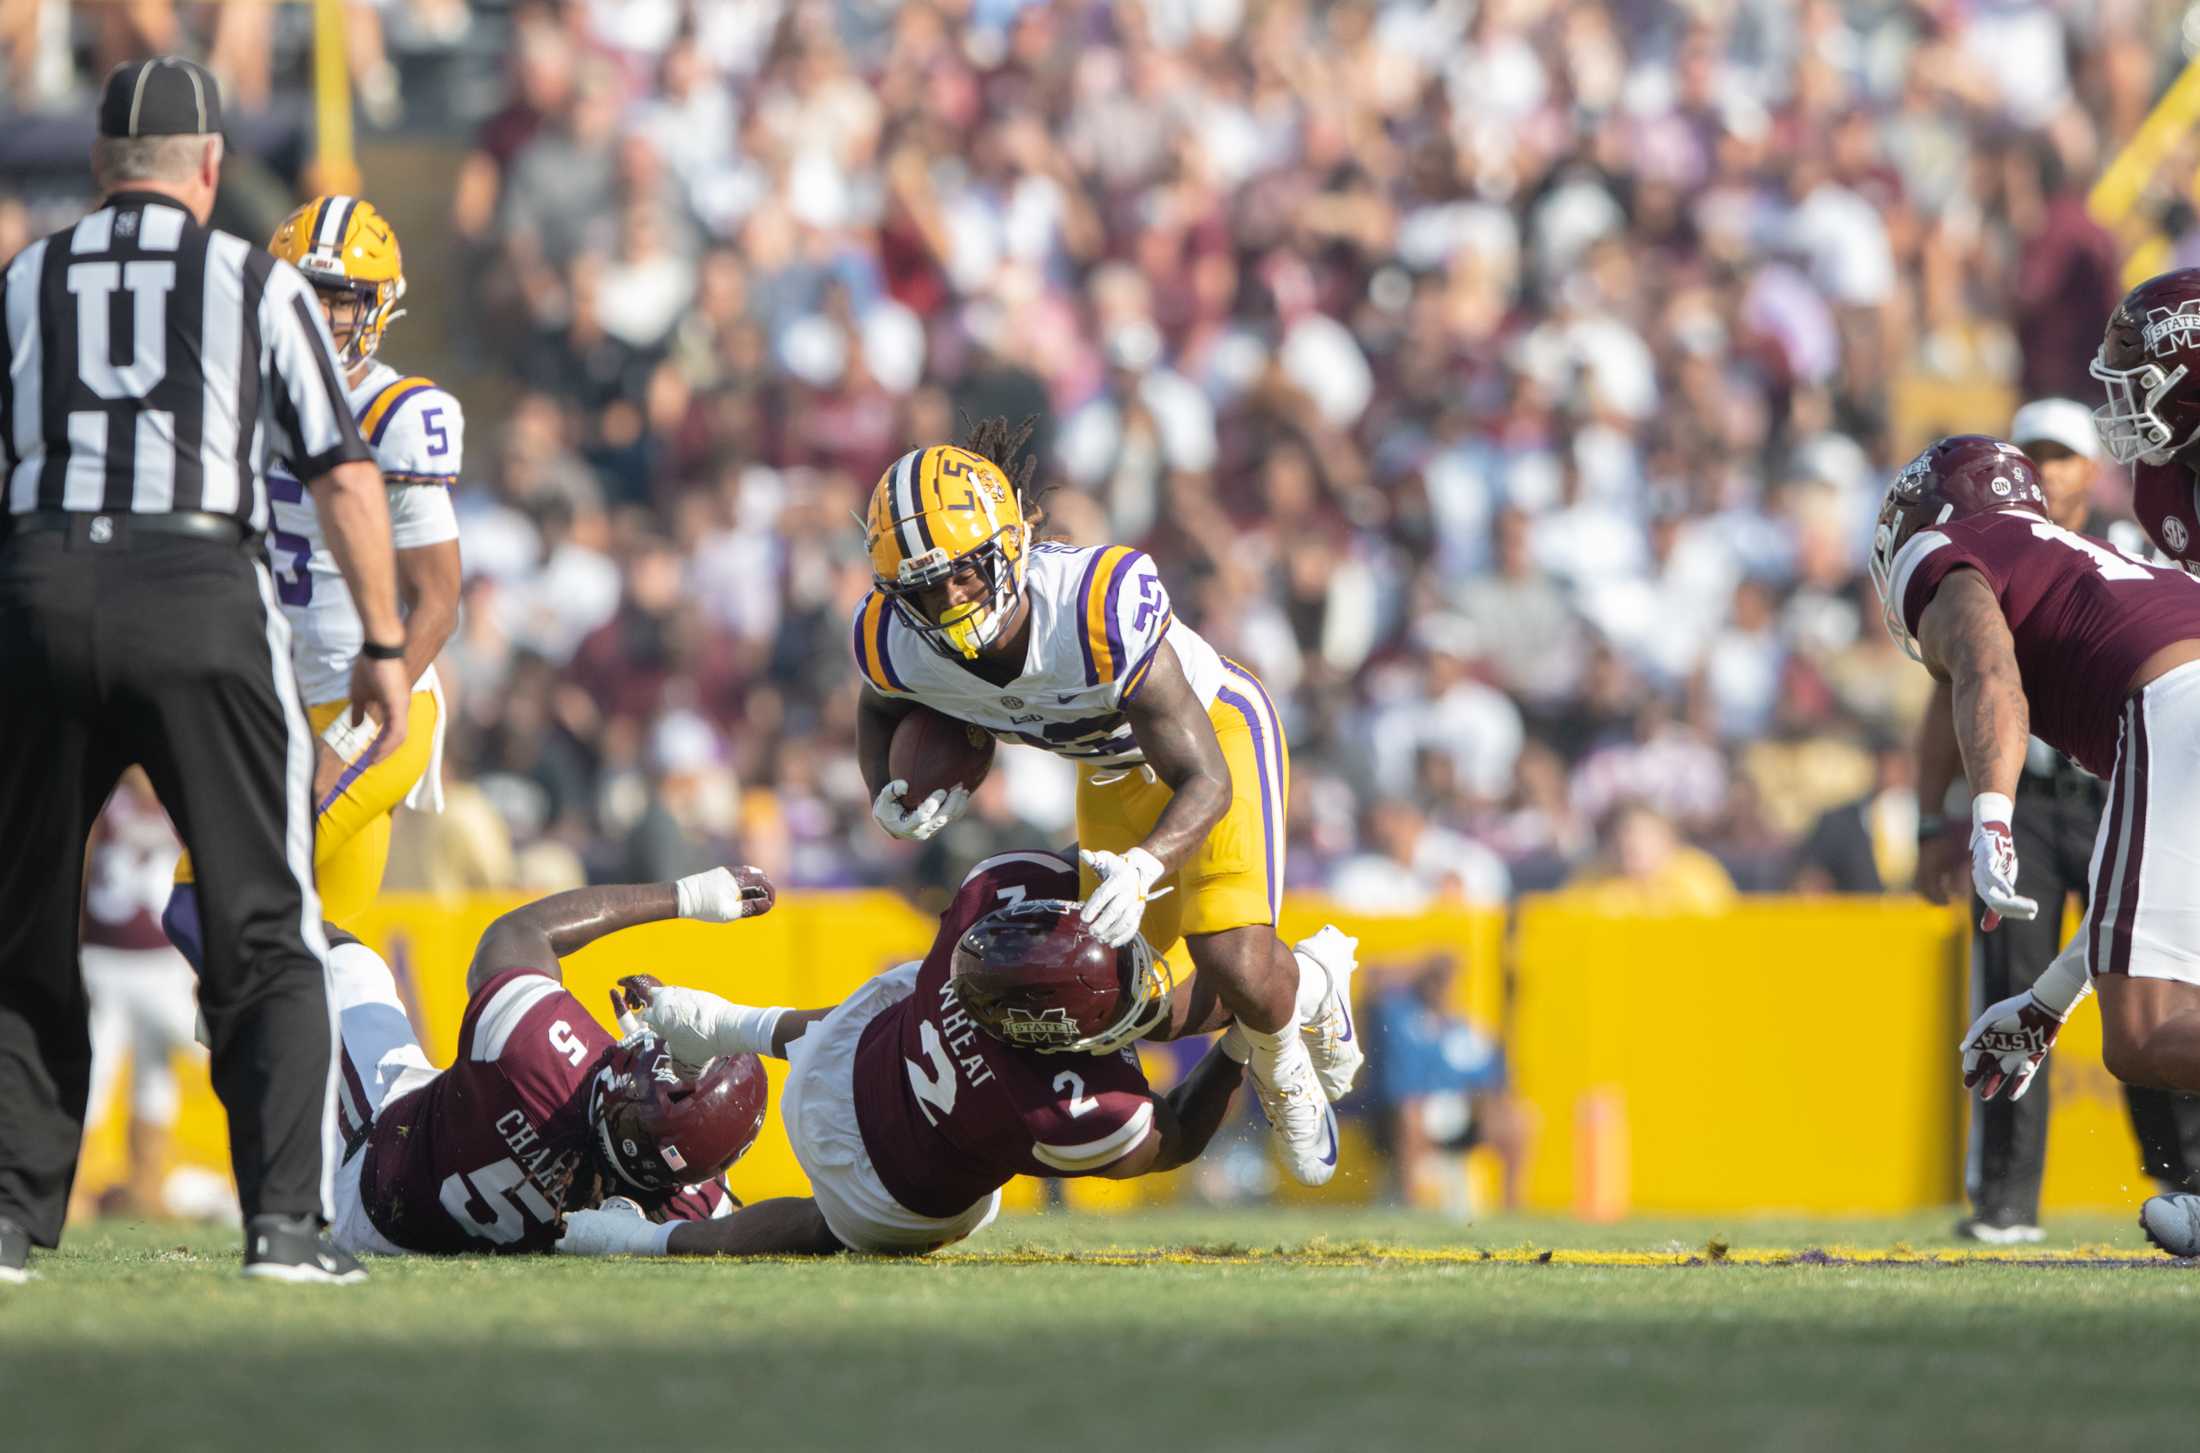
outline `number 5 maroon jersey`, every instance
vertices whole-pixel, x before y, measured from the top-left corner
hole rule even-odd
[[[1954,570],[1976,570],[1996,595],[2012,634],[2033,733],[2104,779],[2114,769],[2123,707],[2138,668],[2161,648],[2200,637],[2200,581],[2180,570],[2153,566],[2059,527],[2031,511],[2009,510],[1970,515],[1921,531],[1905,544],[1894,561],[1889,593],[1912,635],[1940,585]]]
[[[998,908],[1026,900],[1076,898],[1077,871],[1051,853],[1021,852],[1000,855],[979,865],[962,884],[916,977],[913,994],[879,1014],[863,1031],[852,1070],[858,1128],[880,1180],[899,1203],[917,1214],[945,1218],[960,1214],[1015,1176],[1072,1177],[1101,1171],[1144,1140],[1153,1123],[1153,1102],[1133,1048],[1110,1054],[1041,1054],[1011,1046],[982,1031],[965,1016],[949,985],[953,948],[967,929]]]
[[[424,1086],[384,1106],[369,1131],[361,1180],[362,1201],[375,1228],[403,1250],[427,1253],[550,1251],[562,1211],[593,1203],[597,1179],[590,1101],[614,1041],[559,981],[534,970],[507,970],[479,988],[463,1015],[454,1062]],[[668,1210],[674,1218],[712,1215],[727,1199],[722,1183],[707,1183],[674,1196]]]

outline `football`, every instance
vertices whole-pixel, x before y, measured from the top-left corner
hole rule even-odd
[[[995,739],[982,728],[952,718],[928,708],[919,707],[898,722],[889,747],[889,768],[893,777],[909,784],[902,795],[903,805],[913,808],[934,791],[960,786],[974,792],[991,767],[996,747]]]

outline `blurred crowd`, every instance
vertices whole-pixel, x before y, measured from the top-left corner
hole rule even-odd
[[[2121,247],[2086,211],[2084,192],[2181,65],[2186,6],[2143,0],[1117,0],[742,0],[511,0],[507,95],[474,136],[450,206],[472,359],[509,380],[510,407],[477,421],[461,507],[468,572],[465,623],[452,645],[454,815],[422,856],[436,882],[660,876],[737,855],[800,885],[916,881],[995,846],[1071,836],[1069,772],[1032,751],[1006,751],[964,824],[920,851],[875,830],[852,756],[855,689],[846,622],[868,579],[854,512],[902,449],[956,436],[962,417],[1038,415],[1045,534],[1152,551],[1186,621],[1265,678],[1292,735],[1291,882],[1395,911],[1570,885],[1630,906],[1701,905],[1827,877],[1804,860],[1831,815],[1902,822],[1906,740],[1929,683],[1887,639],[1862,564],[1887,471],[1937,431],[2002,430],[2024,397],[2092,397],[2085,366],[2120,283]]]

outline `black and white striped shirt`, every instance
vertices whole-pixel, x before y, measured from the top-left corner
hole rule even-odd
[[[201,226],[179,205],[154,193],[121,192],[72,227],[27,246],[5,271],[4,308],[9,367],[0,380],[0,446],[5,448],[7,514],[47,511],[152,513],[198,511],[235,517],[257,532],[268,524],[265,470],[273,458],[290,460],[300,478],[311,481],[339,463],[370,458],[346,401],[326,321],[301,273],[240,238]]]

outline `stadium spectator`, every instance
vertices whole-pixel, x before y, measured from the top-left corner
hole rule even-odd
[[[1277,696],[1310,806],[1294,814],[1293,880],[1320,883],[1363,853],[1378,800],[1410,796],[1439,831],[1494,850],[1520,889],[1565,879],[1592,853],[1583,824],[1641,798],[1756,887],[1779,886],[1815,821],[1870,788],[1861,739],[1909,731],[1927,685],[1886,640],[1860,568],[1884,475],[1931,435],[2001,426],[2020,389],[2092,398],[2085,369],[2139,219],[2090,217],[2080,186],[2128,141],[2176,64],[2149,6],[1620,6],[1593,0],[1471,6],[796,5],[523,0],[473,34],[505,86],[481,105],[452,202],[461,298],[451,346],[523,378],[493,469],[461,491],[471,583],[453,770],[513,783],[512,742],[541,739],[539,691],[503,689],[522,651],[561,671],[633,586],[632,540],[670,541],[701,622],[703,678],[674,693],[725,741],[745,796],[799,804],[796,857],[869,880],[912,872],[909,853],[864,842],[864,805],[845,789],[851,673],[841,636],[864,577],[849,513],[899,447],[953,433],[957,416],[1040,414],[1050,528],[1157,554],[1187,619],[1257,670]],[[649,692],[592,726],[552,814],[509,823],[521,849],[544,836],[604,865],[625,831],[601,802],[664,707]],[[12,86],[49,96],[68,52],[138,27],[202,24],[189,7],[0,8]],[[448,6],[410,0],[391,14],[392,51],[449,28]],[[2162,241],[2188,255],[2200,234],[2178,213]]]
[[[1460,1220],[1486,1209],[1472,1204],[1464,1153],[1483,1145],[1495,1151],[1501,1167],[1501,1208],[1516,1209],[1531,1140],[1529,1113],[1510,1096],[1504,1046],[1456,1012],[1452,995],[1459,968],[1451,955],[1438,955],[1422,963],[1372,971],[1381,987],[1368,1014],[1376,1133],[1389,1151],[1397,1198],[1412,1206],[1437,1206]]]
[[[1915,754],[1910,744],[1893,737],[1876,742],[1873,753],[1875,780],[1871,793],[1821,814],[1797,851],[1789,885],[1802,893],[1875,894],[1906,890],[1915,882],[1918,863],[1919,806],[1915,782]]]
[[[1600,911],[1618,914],[1652,914],[1664,912],[1714,912],[1729,906],[1736,895],[1733,880],[1715,857],[1684,842],[1670,820],[1645,803],[1627,802],[1610,812],[1600,833],[1597,853],[1566,889],[1576,901]]]

